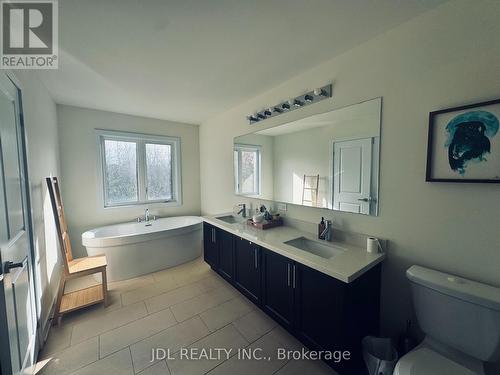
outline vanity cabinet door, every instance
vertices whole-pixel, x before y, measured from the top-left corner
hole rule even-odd
[[[219,252],[218,259],[219,257],[218,270],[217,268],[218,273],[230,282],[234,281],[233,280],[234,272],[234,236],[231,234],[222,230],[218,229],[217,232],[217,238],[219,246]]]
[[[234,242],[235,269],[234,276],[235,284],[240,291],[256,304],[260,304],[261,292],[261,250],[259,246],[247,240],[238,237]]]
[[[204,223],[203,230],[204,259],[212,268],[217,269],[219,258],[218,260],[219,254],[217,240],[217,228],[207,223]]]
[[[295,320],[294,324],[296,333],[301,340],[312,350],[330,350],[335,347],[338,351],[342,346],[342,333],[343,315],[345,299],[345,286],[346,284],[329,276],[298,263],[295,263],[293,271],[295,279]]]
[[[294,277],[293,273],[294,267],[294,261],[266,249],[262,249],[263,259],[262,265],[263,271],[263,280],[262,297],[263,309],[276,320],[288,329],[292,328],[294,312]]]

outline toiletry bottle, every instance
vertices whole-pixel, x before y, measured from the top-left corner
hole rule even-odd
[[[321,221],[318,225],[318,238],[320,239],[324,239],[322,235],[326,227],[325,221],[324,220],[324,216],[323,218],[322,216]]]

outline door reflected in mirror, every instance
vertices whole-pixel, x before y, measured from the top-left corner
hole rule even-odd
[[[285,203],[371,215],[378,215],[379,177],[380,125],[382,98],[371,100],[331,111],[238,137],[234,138],[234,184],[235,194]]]

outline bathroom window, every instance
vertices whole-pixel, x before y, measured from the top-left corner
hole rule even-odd
[[[234,164],[235,190],[236,194],[252,196],[256,196],[260,195],[260,179],[261,150],[260,146],[237,144],[234,145]]]
[[[163,203],[169,205],[181,205],[180,194],[181,190],[180,181],[180,142],[179,138],[146,135],[98,130],[98,135],[101,158],[103,195],[104,207],[111,207],[155,203]]]

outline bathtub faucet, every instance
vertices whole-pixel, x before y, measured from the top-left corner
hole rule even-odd
[[[143,221],[147,223],[149,223],[151,219],[151,216],[149,212],[149,209],[145,209],[145,214],[143,218],[138,216],[137,221],[139,223]],[[153,214],[152,219],[154,222],[157,218],[157,216],[155,215],[154,216]]]

